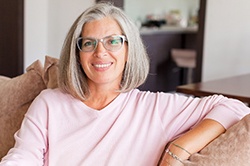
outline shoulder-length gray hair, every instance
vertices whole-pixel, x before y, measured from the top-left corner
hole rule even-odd
[[[123,78],[122,78],[119,91],[122,92],[126,92],[130,90],[138,87],[145,82],[149,71],[149,59],[142,41],[140,35],[138,28],[135,25],[124,13],[122,10],[114,6],[110,3],[97,3],[97,4],[89,8],[80,15],[73,24],[68,33],[65,40],[61,53],[59,67],[59,86],[64,92],[68,93],[81,100],[86,100],[89,94],[89,90],[87,82],[87,77],[82,68],[80,63],[79,56],[79,51],[76,46],[76,40],[81,34],[84,24],[88,22],[106,17],[110,17],[117,21],[117,22],[121,28],[123,35],[125,35],[127,39],[128,45],[128,58],[123,74]]]

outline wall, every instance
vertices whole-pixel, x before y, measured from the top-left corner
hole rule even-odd
[[[48,0],[25,0],[24,3],[24,56],[24,69],[33,62],[38,59],[41,59],[43,63],[43,58],[48,52],[47,43],[48,45]]]
[[[142,20],[144,19],[146,15],[150,14],[157,15],[164,15],[169,12],[169,11],[174,9],[178,9],[182,12],[182,16],[186,19],[188,18],[189,14],[192,14],[198,10],[199,6],[199,0],[151,0],[124,0],[124,8],[128,15],[134,20]]]
[[[72,1],[64,0],[25,0],[24,3],[25,7],[24,20],[25,20],[24,27],[24,69],[33,62],[38,59],[43,63],[45,55],[49,55],[55,57],[59,57],[61,47],[66,34],[69,29],[71,25],[78,15],[88,7],[95,3],[95,0],[70,0]]]
[[[203,66],[203,81],[232,76],[241,74],[250,73],[250,45],[249,47],[250,39],[250,22],[249,17],[250,5],[250,1],[248,0],[207,0],[207,9],[205,27],[205,32]]]

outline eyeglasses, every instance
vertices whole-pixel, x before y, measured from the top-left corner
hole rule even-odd
[[[91,52],[95,50],[97,48],[98,42],[102,42],[103,45],[106,50],[114,52],[115,51],[117,51],[122,48],[123,45],[125,41],[127,41],[126,37],[123,35],[116,35],[114,36],[108,36],[101,39],[89,38],[81,37],[77,38],[77,46],[80,51],[85,52]]]

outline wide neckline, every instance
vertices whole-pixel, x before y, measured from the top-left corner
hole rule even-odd
[[[79,100],[79,101],[78,105],[79,103],[83,108],[85,110],[89,112],[91,112],[97,115],[101,115],[109,112],[114,110],[113,108],[117,106],[119,104],[121,104],[121,101],[125,101],[124,100],[128,94],[129,92],[130,94],[132,90],[128,92],[121,93],[118,95],[117,96],[117,97],[106,106],[103,108],[99,110],[95,109],[91,107],[90,107],[83,102]]]

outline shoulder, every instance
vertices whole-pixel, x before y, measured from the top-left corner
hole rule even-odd
[[[30,110],[34,110],[34,112],[38,112],[35,110],[48,110],[43,112],[51,113],[51,111],[56,113],[56,112],[61,110],[65,108],[69,108],[72,109],[75,105],[77,106],[81,104],[81,101],[75,98],[69,94],[68,93],[64,93],[59,89],[45,89],[47,90],[43,90],[35,99],[32,103],[30,107]]]
[[[158,92],[144,91],[142,91],[138,89],[135,89],[131,91],[126,95],[132,100],[135,100],[139,102],[157,103],[162,103],[164,100],[164,103],[167,103],[168,100],[176,100],[178,98],[185,97],[180,95],[179,95],[175,93]]]
[[[70,94],[62,92],[60,89],[56,88],[57,89],[46,89],[41,92],[38,96],[38,97],[43,98],[51,98],[66,97],[64,98],[72,97]]]
[[[175,93],[161,92],[156,92],[146,91],[142,91],[138,89],[135,89],[130,92],[131,94],[132,95],[133,95],[139,98],[164,98],[175,97],[179,96],[179,95]]]
[[[47,103],[53,103],[60,102],[58,103],[67,102],[65,101],[69,102],[73,100],[77,100],[74,97],[67,93],[62,92],[60,89],[56,88],[57,89],[46,89],[41,92],[35,99],[34,102]]]

